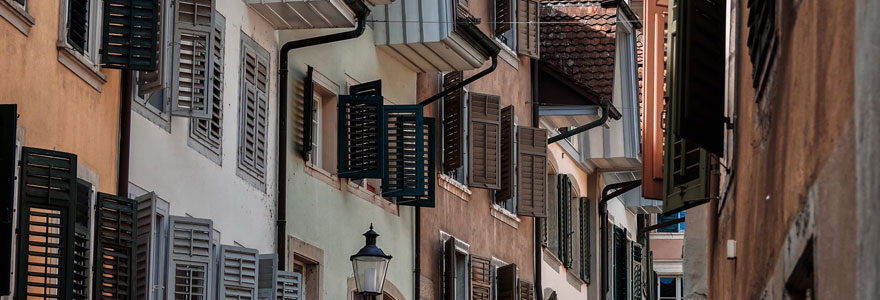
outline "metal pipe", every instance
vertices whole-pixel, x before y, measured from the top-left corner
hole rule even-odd
[[[543,299],[541,258],[542,258],[541,231],[541,227],[540,223],[541,219],[536,217],[534,221],[534,279],[535,295],[536,299]],[[533,58],[530,61],[530,67],[532,91],[531,99],[532,105],[532,126],[537,128],[539,125],[539,115],[538,104],[539,100],[538,67],[538,60]]]
[[[277,176],[277,195],[278,199],[276,228],[277,236],[278,269],[283,270],[285,265],[286,237],[286,211],[287,179],[286,175],[287,163],[287,115],[287,85],[289,52],[295,49],[350,39],[359,37],[366,29],[366,18],[370,11],[363,2],[363,1],[348,5],[356,8],[357,27],[350,31],[292,41],[285,43],[279,53],[279,96],[278,138],[277,155],[278,159]]]
[[[677,219],[676,219],[657,224],[653,225],[643,228],[638,231],[638,236],[642,236],[641,235],[654,230],[668,226],[677,224],[681,223],[685,221],[686,217],[682,217]]]
[[[424,100],[419,103],[420,106],[425,106],[449,94],[458,89],[462,88],[467,85],[487,75],[492,72],[496,69],[498,63],[497,52],[491,56],[492,62],[490,67],[460,82],[454,86],[444,90],[439,93],[432,96]]]
[[[599,204],[601,205],[613,198],[618,196],[631,190],[641,185],[641,180],[635,180],[631,181],[623,182],[607,185],[603,188],[602,195]],[[608,192],[613,189],[618,189],[615,191],[610,193]]]
[[[421,270],[420,265],[420,242],[421,236],[420,232],[421,228],[421,207],[416,205],[415,210],[415,239],[414,256],[415,260],[414,265],[414,299],[420,299],[420,274]]]
[[[602,115],[599,120],[594,121],[563,133],[553,136],[548,139],[548,144],[551,144],[569,137],[580,133],[599,126],[605,123],[608,119],[610,113],[609,110],[609,104],[606,99],[601,107],[602,111]]]
[[[131,105],[133,95],[132,91],[133,87],[132,71],[122,70],[121,79],[119,128],[120,128],[118,144],[117,181],[117,195],[121,197],[128,197],[128,193],[130,164],[131,120]]]

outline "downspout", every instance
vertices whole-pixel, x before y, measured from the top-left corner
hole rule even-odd
[[[357,38],[366,30],[366,18],[371,12],[363,1],[345,0],[346,4],[356,13],[357,27],[349,31],[287,42],[281,48],[279,55],[279,99],[278,141],[277,154],[278,159],[277,176],[277,195],[278,199],[276,228],[277,238],[278,269],[283,270],[285,265],[286,237],[286,212],[287,178],[286,174],[287,164],[287,118],[288,114],[287,102],[288,54],[292,50],[316,45]]]
[[[119,126],[119,137],[117,169],[117,195],[121,197],[128,197],[129,176],[130,164],[131,108],[133,93],[132,71],[126,70],[121,70],[121,77],[120,105]]]
[[[547,218],[541,219],[536,217],[534,220],[534,245],[535,249],[534,254],[534,262],[535,266],[534,277],[534,283],[536,299],[543,300],[542,275],[541,261],[543,252],[542,251],[541,226],[539,221],[545,222]],[[531,100],[532,108],[532,126],[538,129],[540,120],[539,117],[539,95],[538,72],[538,68],[539,60],[532,58],[530,61],[530,67],[532,90]]]
[[[600,289],[601,297],[605,297],[608,292],[608,281],[607,274],[609,262],[606,247],[609,247],[607,240],[609,238],[607,230],[607,206],[605,205],[608,201],[641,185],[641,180],[630,181],[607,185],[603,188],[598,206],[600,225],[600,243],[602,251],[602,258],[601,265],[602,271],[605,276],[601,278]],[[613,189],[617,189],[616,191],[608,193]]]
[[[423,106],[430,104],[439,99],[483,77],[494,71],[497,66],[498,54],[496,51],[491,57],[491,63],[490,67],[462,81],[457,84],[430,97],[418,103],[418,105]]]
[[[416,205],[415,210],[415,234],[414,257],[415,260],[414,265],[414,297],[413,299],[417,300],[421,299],[420,296],[420,274],[421,270],[420,265],[420,242],[421,236],[420,232],[421,228],[421,207]]]

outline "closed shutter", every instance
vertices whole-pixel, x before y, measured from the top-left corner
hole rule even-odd
[[[385,164],[385,172],[382,178],[382,196],[422,196],[426,193],[425,178],[425,164],[426,150],[423,146],[425,137],[423,133],[424,123],[421,105],[392,105],[384,107],[384,112],[386,124],[385,133],[385,151],[386,155]]]
[[[173,65],[175,78],[172,82],[172,114],[181,116],[197,118],[210,118],[212,106],[212,101],[209,99],[213,84],[211,77],[213,67],[210,60],[213,39],[212,35],[214,24],[214,0],[178,0],[176,7],[175,32]]]
[[[136,283],[135,287],[137,300],[163,299],[162,294],[166,292],[167,257],[169,210],[169,203],[158,198],[154,192],[137,197],[138,206],[137,219],[136,267]]]
[[[203,300],[208,298],[209,279],[213,278],[212,265],[214,253],[212,247],[213,236],[214,232],[212,220],[173,216],[170,219],[170,236],[169,240],[170,252],[170,264],[167,287],[169,299],[180,299]]]
[[[512,20],[511,15],[512,13],[510,5],[512,0],[494,0],[495,4],[495,28],[494,32],[496,36],[499,36],[511,29],[511,22]]]
[[[91,276],[91,255],[92,237],[90,224],[90,220],[92,193],[92,185],[84,180],[77,178],[77,194],[75,206],[74,251],[73,294],[73,299],[89,299],[89,291]]]
[[[13,240],[14,190],[16,163],[16,157],[17,105],[13,104],[2,104],[0,107],[0,191],[4,191],[0,195],[0,257],[11,257]],[[9,295],[11,290],[10,283],[10,274],[12,274],[11,259],[0,259],[0,295]]]
[[[591,210],[591,204],[589,198],[583,196],[580,200],[579,210],[580,222],[580,257],[581,262],[580,277],[584,282],[589,283],[591,278],[590,272],[591,264],[591,237],[590,232],[591,216],[590,218]]]
[[[214,19],[213,42],[211,50],[211,62],[213,67],[211,76],[212,86],[210,97],[211,105],[210,118],[206,119],[200,119],[194,118],[191,122],[191,129],[190,134],[193,138],[216,156],[218,164],[222,153],[222,127],[223,109],[224,63],[225,17],[217,13]]]
[[[241,74],[240,121],[239,164],[244,171],[259,182],[264,184],[266,168],[268,101],[269,56],[268,52],[247,36],[243,36],[241,59]]]
[[[566,268],[572,268],[572,262],[571,252],[572,248],[572,242],[571,238],[572,234],[571,219],[571,189],[572,187],[569,176],[565,174],[559,174],[557,179],[558,183],[557,185],[558,205],[559,217],[557,218],[559,231],[558,230],[559,249],[558,256],[562,261]]]
[[[518,283],[517,268],[516,264],[507,264],[509,265],[502,266],[497,269],[497,300],[519,300],[520,294]]]
[[[67,7],[68,11],[67,20],[67,42],[75,50],[80,53],[84,53],[88,51],[89,27],[90,4],[88,0],[68,0]]]
[[[520,281],[520,295],[519,299],[522,300],[533,300],[535,299],[535,295],[534,286],[532,283],[524,281]]]
[[[144,71],[155,71],[157,67],[157,55],[159,28],[159,0],[154,0],[104,0],[102,61],[104,67],[111,68]]]
[[[455,238],[451,237],[445,241],[443,253],[444,269],[444,279],[443,283],[445,300],[458,300],[455,299],[456,265],[456,257]]]
[[[500,188],[495,195],[495,202],[501,202],[511,199],[515,194],[515,182],[516,178],[515,174],[514,159],[516,158],[515,151],[516,136],[515,135],[515,111],[514,106],[510,105],[501,110],[500,134]]]
[[[19,235],[17,257],[16,295],[20,298],[53,299],[73,298],[73,283],[75,222],[73,212],[77,190],[76,178],[77,168],[77,155],[55,151],[23,147],[21,154],[21,169],[19,205]]]
[[[547,189],[548,191],[546,197],[546,217],[543,218],[545,226],[545,233],[547,242],[547,246],[550,251],[556,255],[558,255],[560,241],[558,239],[559,235],[558,234],[559,230],[558,225],[559,212],[558,201],[558,175],[547,176]],[[522,202],[522,198],[520,198],[520,202]]]
[[[355,85],[350,88],[352,95],[341,95],[338,99],[338,144],[338,176],[342,178],[382,178],[384,163],[384,148],[383,135],[385,123],[383,99],[381,95],[381,83],[376,82],[367,84]]]
[[[234,299],[238,300],[247,299],[257,299],[258,250],[226,245],[221,246],[219,273],[219,299]]]
[[[303,80],[303,87],[304,91],[303,98],[303,140],[302,144],[303,148],[303,157],[305,160],[309,160],[312,149],[314,131],[313,124],[316,117],[314,103],[314,90],[313,67],[308,65],[306,75]],[[341,104],[342,99],[340,99],[340,108]]]
[[[633,300],[642,300],[645,295],[644,294],[642,270],[642,249],[641,245],[637,243],[633,243],[632,252],[632,286]]]
[[[464,122],[465,94],[463,88],[459,88],[444,97],[442,105],[443,121],[443,171],[448,172],[457,169],[463,165],[464,158]],[[443,90],[449,89],[462,81],[463,74],[460,70],[443,74]]]
[[[435,128],[435,118],[424,118],[422,130],[423,139],[421,144],[423,148],[421,156],[421,164],[417,169],[421,174],[421,179],[420,183],[424,192],[417,196],[404,196],[396,197],[395,201],[398,205],[426,207],[435,207],[435,173],[434,160],[435,138],[434,134]]]
[[[135,258],[136,217],[137,205],[135,201],[127,198],[102,193],[98,193],[96,216],[96,243],[95,298],[102,299],[130,299],[134,297],[134,280]]]
[[[472,93],[470,97],[469,114],[469,147],[468,156],[470,164],[469,171],[469,186],[474,187],[492,189],[500,189],[499,171],[500,167],[500,97],[492,95]]]
[[[544,129],[522,126],[517,126],[517,164],[517,213],[522,216],[543,217],[547,217],[546,202],[548,198],[547,191],[547,131]]]
[[[490,259],[472,255],[470,259],[471,277],[471,300],[491,300],[491,294],[492,274]]]
[[[518,37],[517,46],[517,53],[534,58],[539,58],[539,50],[540,46],[539,41],[540,32],[539,27],[539,0],[517,0],[517,33]]]
[[[613,256],[614,266],[614,300],[622,300],[627,299],[627,292],[628,288],[627,279],[627,262],[628,258],[627,251],[627,245],[626,234],[624,229],[615,226],[613,233],[613,246],[614,252]]]

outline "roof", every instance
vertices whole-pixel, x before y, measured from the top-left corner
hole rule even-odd
[[[599,6],[600,1],[594,0],[578,0],[574,1],[552,0],[543,0],[541,10],[540,63],[563,75],[576,84],[599,94],[602,99],[612,99],[616,38],[616,8],[603,8]],[[557,5],[562,2],[569,3],[581,3],[581,5]]]

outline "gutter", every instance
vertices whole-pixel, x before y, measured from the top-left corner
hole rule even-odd
[[[131,121],[131,104],[133,100],[133,84],[132,71],[126,70],[122,70],[121,79],[119,129],[117,172],[117,196],[128,198],[128,194],[130,163]]]
[[[277,195],[278,199],[276,227],[277,239],[278,269],[283,270],[285,265],[286,237],[286,232],[287,162],[288,142],[287,120],[288,114],[287,101],[288,95],[287,86],[289,52],[295,49],[356,38],[364,33],[366,26],[366,18],[371,11],[362,0],[345,0],[345,2],[355,13],[357,21],[357,27],[350,31],[292,41],[285,43],[279,52],[279,93],[278,140],[277,155],[278,159],[277,178]]]
[[[468,78],[463,80],[457,84],[434,95],[418,103],[418,105],[423,106],[423,107],[434,102],[447,95],[493,72],[497,68],[498,62],[498,55],[500,51],[500,47],[495,42],[488,39],[488,37],[479,30],[474,23],[468,23],[462,27],[466,33],[470,35],[491,57],[491,63],[490,67]]]
[[[614,120],[619,120],[622,116],[612,105],[609,100],[602,100],[602,115],[599,120],[594,121],[563,133],[553,136],[548,139],[548,145],[572,136],[599,126],[605,124],[609,117],[610,114]]]

